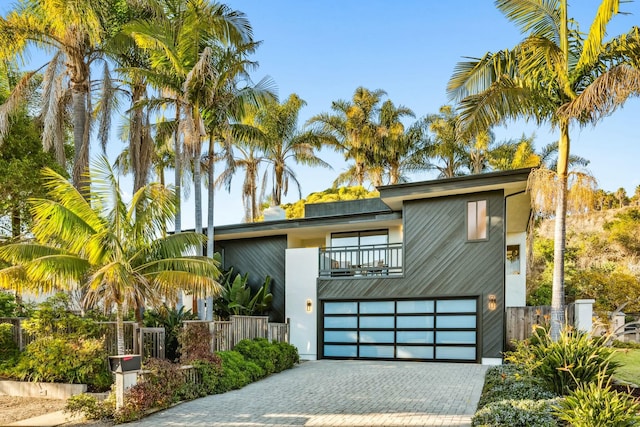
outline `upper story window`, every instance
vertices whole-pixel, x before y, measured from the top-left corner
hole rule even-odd
[[[467,240],[471,241],[482,240],[488,240],[488,235],[487,224],[488,220],[487,207],[487,200],[478,200],[467,202]]]
[[[331,247],[356,247],[368,245],[388,244],[388,230],[384,230],[379,230],[359,231],[351,232],[331,233]]]

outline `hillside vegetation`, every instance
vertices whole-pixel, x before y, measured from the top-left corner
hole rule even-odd
[[[621,208],[596,211],[567,217],[567,240],[565,256],[566,264],[566,298],[568,303],[578,298],[592,298],[596,300],[595,309],[602,314],[622,308],[626,314],[640,312],[640,207],[636,205]],[[553,250],[553,233],[554,221],[547,219],[539,222],[535,227],[533,246],[533,256],[530,265],[527,302],[531,305],[550,305],[551,293]]]

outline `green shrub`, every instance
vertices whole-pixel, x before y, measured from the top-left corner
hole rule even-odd
[[[13,339],[13,328],[12,324],[8,323],[0,323],[0,363],[9,362],[8,365],[12,361],[18,356],[19,352],[18,346],[16,344]]]
[[[618,340],[614,340],[611,344],[613,348],[634,349],[640,349],[640,343],[634,342],[632,341],[626,342]]]
[[[601,339],[592,339],[588,334],[578,331],[566,329],[562,332],[558,340],[554,342],[546,331],[539,329],[531,342],[524,341],[517,343],[514,351],[506,353],[505,360],[511,363],[521,366],[534,376],[540,378],[549,390],[559,395],[565,395],[576,389],[579,384],[594,382],[598,380],[601,370],[606,380],[613,374],[619,363],[612,360],[615,351],[611,348],[603,346]]]
[[[239,353],[235,351],[224,351],[217,353],[222,361],[222,371],[219,379],[218,392],[221,393],[240,388],[264,376],[264,370],[253,362],[247,360]]]
[[[638,413],[640,409],[640,404],[629,396],[611,389],[610,384],[603,382],[603,377],[600,382],[581,385],[567,396],[554,407],[555,414],[561,420],[574,427],[604,427],[608,426],[627,427],[640,425],[640,417]]]
[[[296,347],[288,343],[284,342],[273,342],[273,344],[276,348],[276,352],[275,371],[280,372],[286,369],[290,369],[291,368],[300,361],[299,355]]]
[[[275,372],[275,362],[277,358],[277,348],[266,339],[262,338],[258,338],[251,340],[248,339],[242,340],[235,345],[234,350],[243,355],[245,359],[253,362],[263,370],[263,374],[260,376],[267,376]]]
[[[521,367],[514,365],[503,365],[489,368],[486,374],[482,395],[478,404],[479,409],[491,403],[503,400],[547,400],[556,397],[553,393],[547,390],[540,380],[530,375]]]
[[[97,337],[102,335],[102,327],[91,319],[78,316],[71,312],[71,304],[70,297],[66,294],[62,293],[58,293],[39,305],[30,318],[22,323],[25,331],[33,335],[37,338],[42,337],[49,337],[56,334],[69,335],[73,335],[85,337]]]
[[[107,355],[104,345],[104,339],[57,336],[39,338],[28,344],[12,371],[15,376],[24,380],[44,382],[55,382],[85,384],[100,391],[108,388],[112,381],[111,375],[107,369]]]
[[[503,400],[494,402],[488,404],[477,412],[472,419],[472,426],[483,427],[497,427],[501,426],[516,427],[548,427],[559,425],[553,415],[552,406],[554,400]]]
[[[192,365],[197,371],[201,381],[204,393],[207,395],[219,393],[220,387],[220,378],[222,374],[222,361],[218,356],[218,363],[213,363],[205,361],[199,361],[199,360],[192,362]]]
[[[95,397],[84,393],[68,397],[64,411],[64,412],[73,416],[82,416],[90,420],[102,420],[110,418],[113,416],[113,408],[110,407],[108,403],[98,401]]]

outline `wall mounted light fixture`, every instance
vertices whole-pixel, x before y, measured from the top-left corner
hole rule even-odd
[[[488,296],[488,309],[492,311],[496,310],[497,308],[497,299],[496,295],[492,294],[491,294],[489,295]]]
[[[312,312],[312,306],[313,304],[311,299],[307,299],[306,302],[306,310],[308,313]]]

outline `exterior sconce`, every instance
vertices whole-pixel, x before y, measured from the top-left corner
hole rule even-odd
[[[491,293],[488,297],[488,309],[491,311],[493,311],[497,309],[497,299],[496,295],[492,294]]]
[[[311,311],[312,313],[312,304],[313,304],[311,299],[307,299],[306,302],[306,312],[310,313]]]

